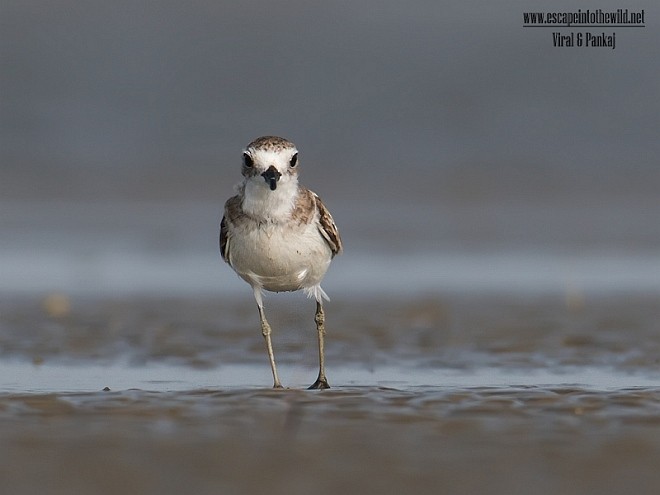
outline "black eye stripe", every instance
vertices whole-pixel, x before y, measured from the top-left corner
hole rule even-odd
[[[292,168],[296,166],[298,162],[298,153],[295,153],[290,160],[290,167],[292,167]]]
[[[250,155],[246,152],[244,153],[243,154],[243,158],[244,166],[247,168],[252,168],[253,166],[253,161]]]

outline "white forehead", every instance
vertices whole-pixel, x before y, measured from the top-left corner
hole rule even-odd
[[[247,151],[255,162],[262,163],[269,163],[285,161],[289,161],[294,154],[297,153],[297,149],[291,148],[277,150],[267,149],[269,150],[249,148],[245,150]]]

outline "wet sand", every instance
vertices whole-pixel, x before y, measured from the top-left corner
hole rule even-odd
[[[328,305],[328,373],[333,389],[310,392],[302,388],[314,379],[316,355],[311,303],[303,298],[270,296],[275,349],[287,390],[274,392],[251,300],[168,299],[3,298],[0,309],[0,339],[3,367],[0,395],[0,487],[3,493],[201,493],[457,493],[655,493],[660,483],[660,340],[657,298],[630,294],[599,298],[554,296],[516,297],[445,294],[420,299],[360,300],[337,298]]]
[[[340,387],[321,393],[296,390],[200,390],[176,393],[136,391],[3,396],[0,400],[3,427],[1,480],[8,493],[279,493],[533,493],[654,493],[660,481],[660,388],[599,391],[571,387],[543,388],[534,387],[397,389]]]
[[[558,366],[611,366],[624,371],[660,371],[660,300],[657,294],[625,293],[596,296],[570,291],[566,293],[515,294],[441,293],[419,296],[359,298],[335,295],[327,305],[328,347],[326,351],[330,364],[369,369],[385,366],[441,367],[463,369],[488,366],[534,369]],[[161,363],[206,369],[229,364],[252,364],[267,365],[254,302],[247,288],[241,295],[226,297],[138,297],[97,298],[53,294],[45,297],[0,297],[0,357],[39,363],[86,363],[107,364],[119,361],[134,365]],[[265,301],[278,361],[284,367],[293,364],[314,368],[317,363],[314,304],[299,293],[268,294]],[[253,385],[268,385],[268,380]]]

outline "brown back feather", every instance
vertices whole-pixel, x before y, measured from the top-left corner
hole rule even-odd
[[[230,238],[228,226],[228,223],[234,223],[239,216],[244,215],[241,208],[241,200],[239,196],[232,196],[225,204],[225,211],[220,225],[219,244],[221,254],[224,260],[228,263],[229,261],[229,244]]]
[[[342,241],[337,227],[330,213],[321,200],[319,196],[312,192],[313,197],[319,214],[320,228],[319,230],[322,235],[332,250],[333,257],[336,255],[341,253],[343,249]]]

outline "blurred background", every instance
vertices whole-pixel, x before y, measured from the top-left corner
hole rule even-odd
[[[318,192],[332,211],[345,240],[346,254],[335,262],[326,282],[328,292],[503,290],[660,290],[660,166],[660,68],[656,62],[660,35],[647,1],[635,4],[634,9],[646,8],[647,28],[616,28],[616,48],[553,48],[550,28],[522,28],[522,12],[543,9],[543,2],[353,2],[179,1],[137,2],[1,0],[0,11],[0,291],[8,295],[54,291],[104,295],[131,292],[250,293],[218,257],[217,231],[224,203],[238,181],[241,149],[258,135],[277,134],[294,141],[300,150],[303,183]],[[620,3],[603,0],[583,8],[621,8]],[[553,10],[572,10],[573,2],[554,2]]]

